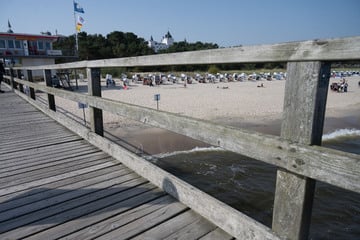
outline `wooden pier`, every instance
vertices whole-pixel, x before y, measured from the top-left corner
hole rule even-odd
[[[308,239],[315,185],[317,180],[360,194],[360,155],[353,154],[321,147],[331,63],[338,61],[360,61],[360,37],[318,40],[258,46],[252,46],[114,59],[108,59],[22,68],[18,67],[11,69],[7,81],[16,94],[51,118],[46,117],[11,93],[1,94],[0,125],[3,132],[0,142],[1,179],[0,190],[0,239],[29,237],[46,239],[61,237],[72,239],[96,238],[109,239],[229,239]],[[101,98],[100,68],[196,64],[251,63],[258,62],[287,62],[287,67],[283,119],[280,138],[179,115]],[[169,130],[278,167],[272,223],[271,229],[190,185],[104,137],[102,110],[153,126]],[[51,71],[62,71],[67,69],[86,70],[88,82],[88,94],[77,93],[51,87]],[[56,111],[55,96],[86,104],[90,107],[90,129]],[[43,70],[46,86],[33,82],[32,75],[33,70]],[[48,100],[45,106],[36,100],[36,90],[47,94]],[[24,85],[29,89],[29,95],[24,94]],[[25,80],[19,78],[25,71],[27,76]],[[60,123],[75,134],[55,123]]]
[[[107,154],[93,146],[83,139],[41,112],[12,92],[8,91],[0,96],[0,126],[1,130],[0,139],[0,239],[53,239],[57,238],[76,239],[164,239],[232,239],[232,237],[171,196],[141,177]]]

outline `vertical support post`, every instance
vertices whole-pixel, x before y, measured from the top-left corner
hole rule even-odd
[[[14,90],[14,84],[15,86],[14,79],[14,70],[11,66],[10,71],[10,85],[12,90]]]
[[[88,93],[90,96],[94,96],[101,97],[101,83],[100,72],[100,68],[88,68],[87,70],[88,84]],[[90,116],[90,123],[91,131],[92,131],[101,136],[103,136],[103,119],[102,110],[94,107],[90,106],[89,110]]]
[[[288,63],[287,67],[288,77],[285,88],[285,93],[283,119],[281,130],[281,137],[290,141],[310,145],[321,145],[327,96],[330,74],[330,63],[317,62],[298,62]],[[272,228],[279,236],[285,239],[307,239],[309,231],[314,194],[315,184],[315,180],[301,176],[282,170],[278,170],[277,175]]]
[[[35,94],[35,92],[34,88],[31,87],[29,88],[30,92],[30,97],[34,100],[36,99]],[[32,70],[27,70],[28,80],[29,82],[33,82]]]
[[[51,70],[45,69],[44,72],[44,76],[47,88],[48,87],[52,87],[52,81]],[[55,99],[54,95],[50,94],[47,94],[48,98],[48,105],[50,110],[56,111]]]
[[[21,70],[17,70],[17,78],[19,79],[23,79],[21,78],[22,72]],[[19,83],[19,91],[22,92],[23,92],[23,84]]]
[[[78,90],[79,89],[78,84],[77,72],[76,68],[74,71],[76,86],[76,90]]]

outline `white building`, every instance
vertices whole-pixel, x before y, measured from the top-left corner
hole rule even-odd
[[[165,36],[164,35],[161,41],[161,42],[154,41],[152,35],[148,42],[148,46],[153,49],[154,49],[155,52],[158,52],[160,50],[166,49],[173,45],[174,41],[174,40],[169,31],[168,31]]]

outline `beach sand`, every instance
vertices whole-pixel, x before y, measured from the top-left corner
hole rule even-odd
[[[102,97],[151,108],[157,109],[157,103],[154,99],[154,94],[160,94],[159,110],[211,121],[216,123],[254,130],[268,134],[279,135],[282,115],[285,84],[286,80],[232,82],[226,83],[188,84],[185,88],[182,84],[163,85],[152,87],[131,83],[128,89],[124,90],[119,87],[119,80],[117,80],[117,86],[106,88],[105,80],[102,80]],[[150,154],[156,154],[162,152],[170,152],[180,150],[187,150],[196,146],[200,147],[207,146],[207,144],[161,129],[145,126],[141,123],[128,120],[126,118],[103,112],[105,129],[111,132],[112,137],[121,139],[138,152],[142,152]],[[327,103],[324,133],[340,128],[360,128],[360,88],[358,84],[360,77],[347,77],[346,79],[349,85],[347,93],[332,92],[329,88]],[[80,119],[83,117],[83,113],[76,103],[57,98],[56,102],[57,106],[65,108]],[[79,82],[79,89],[86,92],[86,82]],[[340,82],[340,78],[331,78],[329,83]],[[257,87],[263,82],[264,87]],[[89,115],[86,108],[86,117]]]

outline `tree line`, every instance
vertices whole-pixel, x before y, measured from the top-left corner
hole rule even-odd
[[[156,54],[152,48],[149,48],[146,40],[131,32],[114,31],[104,36],[100,34],[88,34],[85,32],[80,32],[78,35],[78,43],[79,49],[77,53],[75,48],[76,44],[76,40],[75,35],[61,37],[54,44],[52,48],[62,50],[64,55],[72,56],[77,55],[77,60],[92,60],[140,56]],[[198,41],[194,43],[190,43],[185,40],[184,41],[176,42],[167,49],[159,51],[158,54],[189,51],[193,51],[219,48],[218,44],[210,43],[205,43]],[[208,65],[183,65],[179,66],[168,66],[144,67],[136,69],[136,71],[207,71],[210,66]],[[259,67],[264,67],[262,63],[257,66],[253,64],[248,65],[247,64],[219,64],[215,66],[220,70],[224,70],[253,69]],[[284,66],[278,63],[276,64],[265,64],[265,67],[269,68],[279,67],[279,65]],[[62,63],[68,61],[70,59],[59,59],[56,63]]]
[[[78,60],[92,60],[112,58],[116,58],[136,56],[154,54],[153,50],[147,46],[147,42],[133,33],[129,32],[123,32],[116,31],[106,35],[106,37],[100,34],[88,34],[85,32],[80,32],[78,35],[78,42],[79,50],[77,54]],[[74,55],[77,53],[75,48],[76,44],[75,34],[67,37],[60,37],[56,43],[54,43],[54,49],[59,49],[71,54]]]
[[[78,55],[78,60],[91,60],[113,58],[129,57],[155,54],[154,50],[147,45],[147,41],[130,32],[113,31],[105,36],[98,34],[88,34],[85,32],[80,32],[78,35],[78,44],[79,48]],[[187,51],[192,51],[218,48],[218,44],[197,42],[195,43],[189,43],[185,41],[176,42],[168,49],[160,51],[159,53],[169,53]],[[67,37],[60,37],[58,41],[54,45],[54,49],[60,49],[67,53],[75,53],[75,47],[76,43],[75,34]]]

